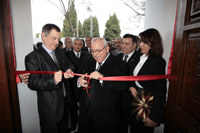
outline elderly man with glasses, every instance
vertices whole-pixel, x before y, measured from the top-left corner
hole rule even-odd
[[[80,68],[78,73],[86,74],[81,77],[76,77],[77,85],[77,89],[81,89],[80,102],[80,114],[79,121],[78,132],[91,133],[115,132],[119,132],[119,92],[124,90],[127,86],[126,82],[110,81],[103,81],[98,79],[100,78],[110,76],[122,76],[126,75],[126,64],[111,54],[109,52],[109,48],[105,39],[99,37],[92,40],[91,48],[92,50],[92,56],[88,56],[84,62],[84,63]],[[84,76],[89,75],[90,81],[88,81]],[[89,89],[83,89],[88,88]]]

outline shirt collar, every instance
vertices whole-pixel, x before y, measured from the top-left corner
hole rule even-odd
[[[109,52],[108,54],[104,61],[101,62],[101,66],[102,66],[109,56],[110,54]],[[98,66],[98,64],[100,63],[96,62],[96,66]]]
[[[77,52],[74,50],[72,51],[75,53],[76,57],[79,52],[79,56],[80,58],[81,52],[82,51],[78,52]]]
[[[53,50],[49,50],[42,42],[42,46],[50,55]]]

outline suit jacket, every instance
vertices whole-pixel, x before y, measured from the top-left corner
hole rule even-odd
[[[121,107],[124,108],[130,108],[131,106],[132,100],[133,102],[133,97],[130,91],[129,90],[130,85],[129,87],[128,85],[128,87],[125,91],[121,92],[121,99],[120,97],[121,101]],[[129,59],[127,63],[126,62],[127,68],[127,73],[128,71],[127,75],[134,75],[133,74],[133,73],[131,74],[131,72],[133,69],[134,62],[138,60],[140,57],[139,53],[135,50],[135,51]],[[117,57],[121,60],[123,60],[124,54],[122,53],[119,54],[115,56]]]
[[[89,53],[82,51],[81,50],[81,54],[80,59],[78,59],[73,51],[69,51],[68,53],[67,51],[67,58],[68,56],[70,60],[75,66],[75,72],[74,70],[75,74],[79,69],[83,63],[85,59],[88,55],[91,55]],[[76,89],[76,91],[74,91],[75,86],[76,86],[76,82],[74,86],[73,81],[72,80],[74,79],[70,79],[72,82],[72,86],[73,86],[72,90],[76,99],[79,100],[80,96],[80,90]]]
[[[37,91],[38,109],[39,114],[40,118],[43,122],[47,121],[53,123],[58,122],[62,119],[64,111],[64,102],[63,85],[63,81],[65,84],[65,88],[70,105],[71,103],[72,105],[71,93],[69,88],[70,88],[68,81],[68,79],[64,79],[59,84],[55,85],[54,79],[54,75],[52,74],[31,74],[29,78],[29,82],[28,87],[32,90],[33,90]],[[51,57],[42,46],[36,50],[28,54],[25,58],[25,62],[26,70],[29,71],[56,71],[60,70],[64,72],[68,69],[70,68],[70,69],[74,70],[74,67],[68,58],[67,58],[65,53],[63,49],[59,48],[55,48],[55,53],[59,67],[57,66]]]
[[[163,119],[164,107],[164,103],[166,100],[166,80],[164,79],[160,79],[162,80],[143,81],[139,81],[139,83],[144,89],[148,91],[152,91],[154,95],[153,103],[149,117],[150,119],[159,124],[162,120]],[[146,61],[138,73],[138,75],[164,75],[165,73],[165,68],[166,64],[165,60],[161,57],[157,57],[152,59],[147,59]],[[140,59],[138,59],[134,64],[132,72],[134,72],[133,71]],[[134,80],[132,83],[131,81],[131,86],[134,87],[136,86]]]
[[[110,81],[103,81],[102,85],[98,80],[97,80],[91,79],[90,82],[91,89],[89,89],[89,94],[93,95],[91,96],[93,97],[88,97],[86,90],[82,89],[81,88],[80,107],[80,111],[78,131],[81,132],[88,132],[89,116],[90,112],[94,113],[93,116],[94,116],[95,132],[101,132],[99,133],[106,132],[118,132],[119,125],[119,92],[124,90],[128,87],[127,86],[126,82]],[[102,74],[106,77],[109,76],[122,76],[126,75],[126,67],[125,63],[120,60],[112,55],[111,53],[104,63],[101,67],[99,71]],[[94,70],[95,72],[96,63],[95,59],[91,56],[88,56],[85,61],[81,68],[79,69],[78,73],[82,73],[83,74],[88,73],[89,76]]]
[[[88,47],[84,47],[83,46],[82,51],[89,53],[91,52],[89,50]]]
[[[88,54],[88,53],[84,51],[80,51],[81,53],[81,55],[79,59],[78,59],[73,51],[74,50],[67,52],[67,56],[70,60],[75,66],[75,71],[73,72],[77,72],[80,67],[83,63],[85,59]]]
[[[70,51],[68,51],[67,52],[66,47],[63,48],[63,49],[66,53],[70,52],[71,51],[73,51],[73,47],[72,47]]]

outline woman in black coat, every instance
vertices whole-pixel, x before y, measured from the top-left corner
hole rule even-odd
[[[156,29],[148,29],[139,34],[140,38],[140,42],[141,56],[135,64],[134,63],[133,71],[131,71],[134,76],[141,75],[164,75],[165,73],[165,69],[166,63],[164,59],[162,58],[163,50],[162,41],[161,37],[159,33]],[[131,82],[131,87],[129,88],[131,92],[134,97],[144,90],[147,92],[152,92],[153,96],[154,94],[153,100],[153,104],[151,105],[150,112],[149,116],[147,118],[143,118],[138,121],[135,118],[134,122],[135,124],[134,130],[133,128],[134,133],[153,133],[154,127],[158,126],[162,121],[164,110],[164,103],[166,99],[166,82],[165,78],[160,80],[142,81],[135,81]]]

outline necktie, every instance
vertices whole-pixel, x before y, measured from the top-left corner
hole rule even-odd
[[[51,53],[54,61],[57,66],[59,67],[55,54],[55,51],[52,51]],[[65,98],[66,94],[64,83],[62,83],[64,96]]]
[[[79,58],[79,53],[77,53],[77,57],[79,60],[80,56]]]
[[[55,51],[53,51],[51,52],[54,62],[55,62],[57,66],[59,66],[55,55]]]
[[[96,71],[99,71],[102,64],[103,63],[99,63],[97,68]]]
[[[124,59],[127,63],[128,55],[125,55],[125,59]]]
[[[89,49],[89,52],[92,53],[92,49]]]

